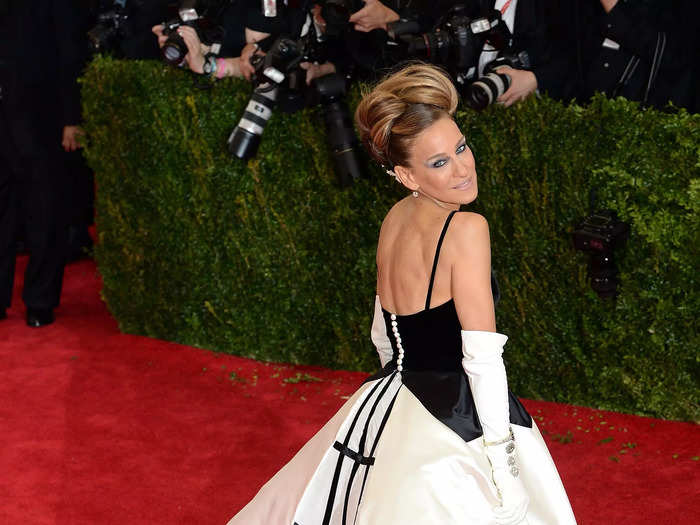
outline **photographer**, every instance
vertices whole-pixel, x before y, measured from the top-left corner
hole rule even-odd
[[[26,321],[29,326],[38,327],[54,322],[53,309],[59,305],[66,254],[68,212],[66,204],[70,186],[63,164],[63,153],[79,147],[80,100],[77,79],[84,64],[86,48],[79,18],[81,13],[71,0],[2,0],[0,4],[0,163],[4,167],[0,172],[0,319],[5,318],[5,310],[10,304],[14,281],[16,238],[20,205],[24,206],[24,237],[30,256],[24,277],[23,299],[26,306]]]
[[[215,24],[220,24],[222,30],[219,36],[218,48],[219,54],[230,57],[234,56],[237,58],[228,58],[225,62],[219,62],[222,66],[219,76],[241,76],[240,59],[239,54],[245,49],[246,37],[244,21],[249,2],[241,0],[228,2],[220,2],[220,8],[214,11]],[[194,72],[202,74],[207,55],[211,53],[213,47],[202,43],[197,30],[189,25],[182,24],[175,30],[185,43],[187,52],[181,65],[185,65]],[[158,47],[162,49],[170,37],[163,24],[157,24],[151,29],[157,38]],[[208,12],[206,4],[203,12]],[[194,1],[192,5],[197,5]]]
[[[484,6],[499,10],[503,20],[513,35],[513,49],[527,52],[531,66],[527,69],[518,69],[507,66],[499,67],[497,72],[507,74],[510,79],[510,87],[496,100],[506,108],[538,91],[556,95],[561,92],[560,62],[555,59],[552,53],[552,35],[556,21],[552,7],[554,3],[543,0],[526,1],[522,0],[497,0],[493,2],[486,2]],[[498,51],[487,43],[480,54],[476,74],[481,77],[485,66],[497,56]]]
[[[305,20],[306,14],[302,9],[293,9],[280,5],[274,16],[264,16],[257,1],[246,0],[234,3],[225,11],[223,21],[226,36],[232,33],[240,36],[244,44],[239,48],[240,56],[231,58],[231,47],[223,45],[220,52],[223,58],[208,58],[211,48],[202,43],[196,30],[187,26],[178,27],[177,32],[184,39],[188,52],[184,59],[187,66],[193,72],[222,78],[227,76],[244,77],[249,81],[256,70],[250,62],[253,55],[264,55],[267,48],[272,44],[275,34],[298,34]],[[303,62],[299,66],[306,71],[306,83],[310,84],[315,78],[335,72],[335,66],[329,62],[322,64]],[[151,29],[158,38],[158,43],[161,48],[169,37],[163,33],[163,25],[157,25]],[[311,12],[319,22],[319,27],[324,26],[320,16],[320,7],[315,5]],[[234,27],[229,21],[236,19],[239,25]],[[207,60],[212,61],[207,68]]]
[[[562,6],[559,25],[569,28],[559,36],[559,52],[565,58],[561,76],[568,79],[562,98],[586,101],[597,91],[612,97],[619,96],[661,108],[670,101],[677,107],[694,108],[694,99],[697,95],[697,47],[698,23],[696,4],[688,0],[575,0]]]

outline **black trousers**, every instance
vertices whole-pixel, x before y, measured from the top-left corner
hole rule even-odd
[[[10,306],[13,289],[18,229],[23,226],[25,244],[30,254],[24,277],[23,298],[26,308],[54,308],[58,306],[62,287],[67,241],[66,183],[60,146],[60,129],[56,128],[55,143],[45,147],[27,148],[25,144],[17,144],[17,137],[23,135],[12,128],[18,121],[9,118],[0,101],[0,308],[6,308]],[[24,220],[19,220],[21,212]]]

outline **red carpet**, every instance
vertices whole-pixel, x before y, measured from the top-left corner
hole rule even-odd
[[[18,286],[9,316],[0,326],[0,524],[224,524],[258,489],[309,438],[363,380],[365,374],[261,363],[145,338],[120,334],[98,295],[98,280],[93,262],[80,262],[67,267],[63,298],[55,324],[38,330],[25,327]],[[687,423],[670,422],[550,403],[524,400],[545,434],[580,524],[700,524],[700,427]],[[21,258],[17,269],[22,272],[26,262]]]

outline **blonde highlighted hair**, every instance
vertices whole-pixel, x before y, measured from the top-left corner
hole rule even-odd
[[[364,95],[355,113],[355,121],[363,143],[373,158],[383,166],[391,168],[397,165],[407,166],[411,147],[417,135],[441,118],[454,115],[458,102],[458,94],[449,76],[441,68],[423,63],[413,63],[386,77]]]

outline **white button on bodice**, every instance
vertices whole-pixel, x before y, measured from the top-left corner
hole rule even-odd
[[[403,370],[403,366],[402,366],[404,354],[404,350],[402,346],[402,341],[398,329],[398,324],[395,314],[391,314],[390,318],[391,318],[392,331],[394,335],[396,341],[396,345],[398,350],[397,363],[397,371],[401,372]]]

